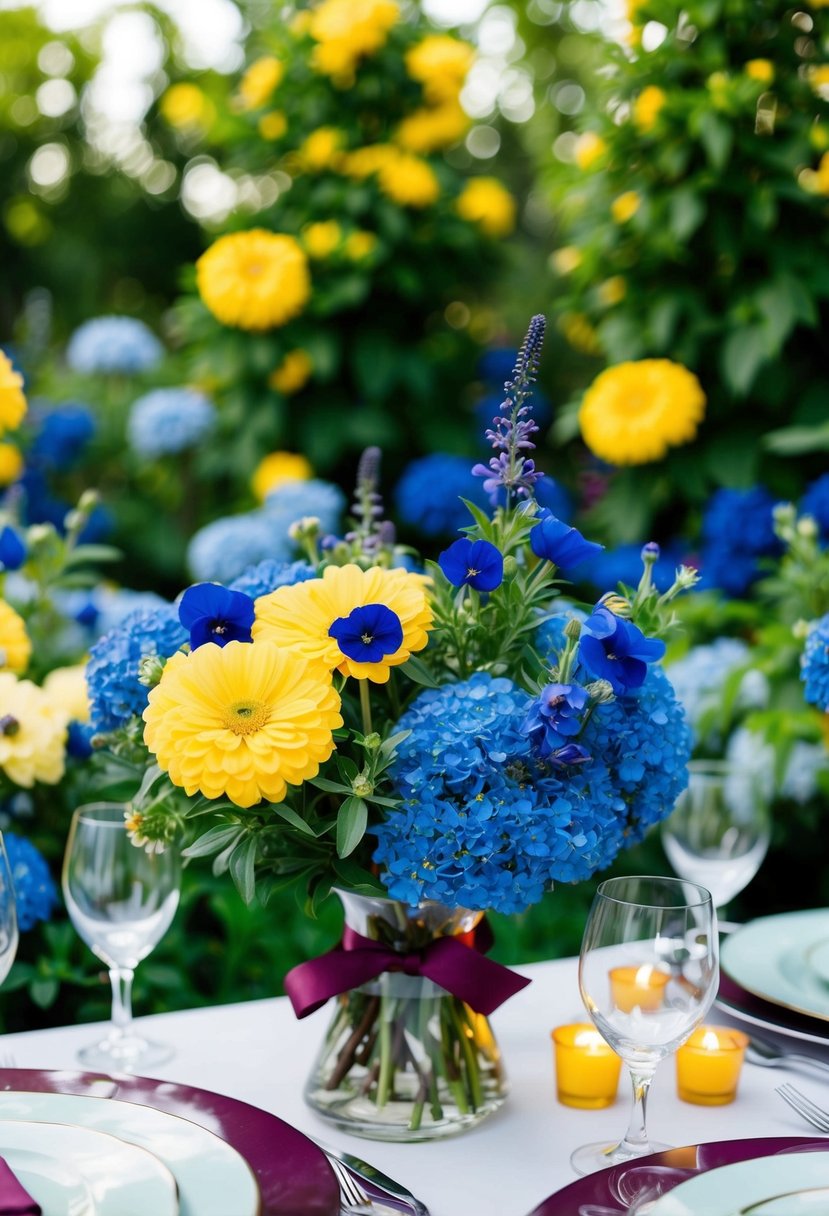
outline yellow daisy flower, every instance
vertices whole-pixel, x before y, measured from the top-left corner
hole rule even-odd
[[[144,740],[162,769],[190,796],[199,791],[209,798],[227,797],[238,806],[250,807],[265,799],[278,803],[285,795],[288,784],[297,785],[317,774],[320,764],[334,752],[333,731],[342,725],[339,697],[327,676],[298,655],[266,642],[252,644],[234,641],[221,648],[209,642],[189,654],[179,652],[168,661],[159,684],[151,691],[143,716],[145,723]]]
[[[256,617],[252,631],[255,644],[262,640],[272,641],[299,653],[330,671],[335,668],[345,675],[380,683],[388,682],[390,668],[405,663],[412,654],[426,647],[432,616],[422,577],[401,569],[387,570],[376,566],[365,571],[352,564],[342,567],[326,567],[321,578],[278,589],[256,601]],[[403,640],[398,650],[374,663],[362,663],[346,658],[329,631],[334,621],[348,616],[356,608],[369,604],[382,604],[398,616],[403,630]]]
[[[409,50],[405,57],[406,68],[410,77],[422,84],[426,98],[435,102],[456,99],[464,83],[467,74],[475,58],[475,50],[471,45],[446,34],[427,35]]]
[[[438,179],[432,167],[425,160],[406,154],[400,154],[381,166],[378,173],[378,182],[383,193],[401,206],[424,208],[433,204],[439,196],[440,190]]]
[[[85,676],[85,664],[71,666],[55,669],[47,675],[43,682],[43,692],[52,706],[64,713],[68,720],[87,724],[90,716],[90,701]]]
[[[270,387],[285,395],[292,395],[301,390],[308,381],[313,371],[313,365],[309,355],[301,347],[287,353],[281,363],[269,376],[268,383]]]
[[[196,262],[198,290],[205,305],[221,323],[247,330],[263,330],[283,325],[302,311],[309,298],[311,289],[306,255],[294,237],[259,229],[221,236]]]
[[[22,673],[27,667],[31,654],[31,645],[23,620],[8,603],[0,599],[0,672],[9,672]],[[3,703],[0,699],[0,713],[3,713]]]
[[[255,61],[245,72],[240,83],[238,95],[241,107],[246,110],[257,109],[266,103],[281,81],[284,74],[284,66],[275,56],[264,56]]]
[[[595,455],[613,465],[635,465],[662,459],[670,447],[685,444],[694,438],[704,414],[706,399],[698,378],[683,366],[665,359],[647,359],[634,362],[626,362],[607,369],[598,376],[585,394],[579,414],[579,421],[584,442]]]
[[[0,770],[16,785],[30,789],[36,781],[54,785],[60,781],[64,773],[67,719],[63,711],[51,704],[41,688],[27,680],[18,680],[13,674],[0,670]]]
[[[0,443],[0,488],[10,485],[20,477],[24,467],[23,457],[19,449],[11,443]]]
[[[203,129],[209,127],[215,116],[215,106],[199,87],[192,83],[182,82],[173,85],[164,93],[159,102],[159,111],[168,124],[178,129]]]
[[[303,244],[309,256],[315,259],[325,259],[338,247],[342,234],[339,223],[335,220],[317,221],[305,226],[302,231],[302,238]]]
[[[260,462],[251,478],[251,487],[258,500],[262,501],[274,490],[285,483],[310,479],[314,473],[312,467],[304,455],[287,452],[278,451],[266,455]]]
[[[495,238],[505,237],[514,230],[516,217],[516,204],[514,199],[498,179],[486,176],[472,178],[466,185],[456,202],[456,209],[462,218],[479,226],[486,235]]]
[[[458,104],[450,102],[433,108],[423,108],[414,111],[399,124],[395,134],[395,141],[408,151],[423,154],[443,149],[455,143],[465,135],[471,124],[470,118]]]
[[[23,391],[23,377],[15,371],[11,362],[4,353],[0,350],[0,435],[6,430],[13,430],[21,423],[26,412],[26,402]]]
[[[654,129],[659,114],[667,101],[667,95],[664,90],[657,86],[647,86],[636,99],[633,104],[632,111],[633,122],[639,131],[644,134],[650,133]]]

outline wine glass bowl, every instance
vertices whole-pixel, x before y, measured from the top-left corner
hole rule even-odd
[[[134,845],[127,834],[123,806],[118,803],[97,803],[79,807],[73,814],[65,854],[63,872],[63,891],[69,917],[80,937],[109,970],[113,996],[111,1028],[103,1041],[80,1051],[80,1060],[89,1067],[127,1069],[161,1063],[173,1053],[161,1044],[152,1044],[136,1033],[132,1025],[131,990],[135,967],[153,950],[172,922],[179,901],[180,865],[176,849],[150,853]]]
[[[744,889],[757,873],[768,849],[771,832],[771,824],[768,791],[759,772],[724,761],[699,760],[688,763],[689,783],[677,800],[674,810],[662,824],[662,843],[669,861],[676,874],[706,887],[711,893],[716,908],[722,908]]]
[[[571,1159],[576,1172],[585,1173],[629,1160],[662,1148],[649,1143],[644,1119],[648,1088],[658,1063],[677,1049],[701,1023],[716,994],[718,982],[718,943],[715,912],[707,889],[681,879],[638,876],[609,879],[599,886],[588,918],[580,955],[579,984],[583,1002],[598,1031],[629,1067],[634,1087],[634,1111],[626,1136],[619,1144],[590,1144],[576,1151]]]
[[[19,939],[16,900],[11,869],[2,835],[0,832],[0,985],[6,979],[16,956]]]

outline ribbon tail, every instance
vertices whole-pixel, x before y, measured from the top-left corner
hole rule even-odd
[[[288,972],[284,980],[285,991],[290,999],[297,1018],[302,1018],[316,1011],[332,997],[364,984],[378,977],[395,958],[391,952],[371,950],[359,950],[345,951],[338,948],[318,958],[301,963]]]
[[[527,986],[532,981],[489,959],[474,949],[470,949],[449,936],[433,942],[421,967],[422,974],[463,1001],[475,1011],[487,1016],[512,996]]]

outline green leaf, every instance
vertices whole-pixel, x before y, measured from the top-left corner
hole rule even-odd
[[[730,157],[733,143],[733,131],[728,122],[712,110],[705,110],[699,117],[698,126],[699,136],[710,164],[717,171],[724,169]]]
[[[735,394],[743,395],[748,392],[755,379],[760,367],[767,358],[768,339],[764,328],[760,326],[746,326],[732,332],[724,344],[722,352],[722,371],[732,390]]]
[[[672,234],[680,243],[685,241],[701,226],[706,214],[706,203],[699,193],[689,186],[674,191],[670,197],[669,206],[669,226]]]
[[[192,858],[209,856],[220,851],[225,848],[244,834],[244,829],[238,824],[231,825],[218,825],[210,829],[181,852],[183,856]]]
[[[83,563],[100,563],[120,560],[123,555],[119,550],[111,546],[87,544],[78,546],[67,555],[64,565],[68,568]]]
[[[338,782],[332,781],[324,777],[318,776],[317,777],[308,779],[308,783],[317,788],[326,792],[351,794],[350,787]]]
[[[34,1003],[40,1008],[45,1009],[51,1006],[57,998],[60,986],[58,979],[50,978],[37,978],[29,985],[29,993]]]
[[[302,833],[315,838],[316,834],[310,826],[293,808],[286,804],[279,804],[272,807],[275,813]]]
[[[345,858],[352,853],[364,836],[368,822],[367,806],[364,800],[355,796],[351,796],[343,801],[338,813],[336,847],[339,858]]]
[[[829,451],[829,422],[814,427],[788,427],[769,432],[764,436],[762,443],[765,448],[780,455],[798,455],[816,451]]]
[[[255,863],[257,848],[257,841],[255,836],[249,835],[240,843],[231,856],[229,866],[231,876],[236,887],[245,903],[250,905],[255,893]]]
[[[436,681],[422,660],[411,656],[401,668],[403,673],[407,676],[415,683],[428,688],[439,688],[440,684]]]

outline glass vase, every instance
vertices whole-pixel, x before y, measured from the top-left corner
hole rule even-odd
[[[487,1018],[427,978],[393,970],[336,998],[336,1010],[305,1090],[306,1102],[323,1117],[351,1134],[382,1140],[417,1141],[444,1137],[471,1128],[499,1108],[509,1091],[499,1051]],[[426,901],[415,909],[393,900],[338,891],[349,928],[402,954],[420,951],[437,937],[470,934],[483,914]]]

